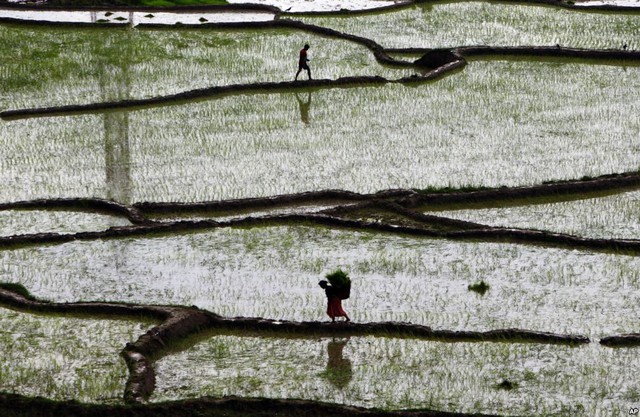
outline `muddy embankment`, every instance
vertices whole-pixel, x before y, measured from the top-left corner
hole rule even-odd
[[[610,347],[635,347],[640,346],[640,333],[627,333],[629,334],[624,334],[609,336],[605,337],[600,340],[600,344]]]
[[[122,216],[134,224],[145,224],[149,222],[141,212],[137,208],[124,205],[114,201],[94,198],[63,198],[59,199],[41,199],[4,203],[0,203],[0,211],[7,210],[66,210],[109,214],[117,216]]]
[[[111,417],[115,416],[126,417],[271,417],[275,416],[292,417],[499,417],[495,415],[458,413],[430,410],[390,411],[332,404],[316,401],[285,399],[243,398],[231,396],[222,398],[212,398],[206,397],[195,399],[149,404],[109,405],[96,405],[82,404],[71,401],[53,401],[40,398],[33,398],[12,394],[0,394],[0,415],[8,417]]]
[[[424,212],[450,205],[460,208],[468,207],[531,204],[542,198],[547,202],[568,200],[602,194],[612,194],[640,188],[640,174],[635,171],[587,179],[557,182],[527,187],[497,188],[472,191],[449,190],[441,192],[421,192],[414,190],[389,190],[371,194],[360,194],[346,191],[330,190],[261,198],[193,203],[164,203],[142,202],[130,207],[99,199],[63,199],[26,201],[0,204],[0,210],[29,209],[69,209],[112,213],[127,218],[133,225],[113,227],[106,230],[63,234],[55,233],[24,234],[0,237],[0,248],[6,249],[26,245],[55,244],[81,240],[114,239],[128,237],[139,237],[232,227],[256,227],[280,225],[318,225],[341,229],[367,231],[420,237],[445,239],[461,241],[506,242],[586,250],[640,254],[640,239],[597,239],[538,230],[497,227],[447,218]],[[187,217],[195,213],[207,218],[199,220],[154,220],[153,216]],[[255,217],[251,216],[251,210],[280,209],[289,209],[287,214],[265,214]],[[316,213],[306,213],[303,206],[312,204],[330,206]],[[215,213],[234,213],[243,214],[232,220],[216,220]]]

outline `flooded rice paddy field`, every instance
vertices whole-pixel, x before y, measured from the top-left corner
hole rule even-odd
[[[405,321],[439,329],[480,331],[509,328],[586,335],[592,342],[580,347],[514,343],[450,343],[391,338],[261,337],[244,334],[200,334],[157,361],[157,387],[151,401],[228,395],[300,398],[387,409],[426,408],[449,411],[509,414],[624,415],[640,402],[640,393],[630,372],[638,366],[636,350],[604,348],[597,340],[614,334],[638,332],[636,295],[640,286],[640,257],[509,243],[461,242],[292,225],[214,230],[168,235],[26,246],[0,250],[0,282],[21,283],[37,297],[55,302],[103,300],[134,303],[193,305],[226,316],[264,317],[278,320],[315,321],[324,319],[325,297],[317,282],[335,267],[348,271],[355,283],[345,307],[355,322]],[[0,203],[43,198],[96,197],[122,202],[207,201],[334,189],[367,193],[392,188],[488,187],[529,185],[639,169],[638,149],[640,66],[620,62],[492,59],[470,61],[466,68],[430,83],[229,96],[143,109],[0,121]],[[364,46],[292,30],[258,30],[103,28],[82,29],[0,25],[0,52],[13,58],[0,63],[1,110],[154,97],[207,87],[241,83],[290,81],[296,72],[297,50],[306,42],[312,43],[311,63],[316,79],[375,74],[396,80],[414,71],[382,67]],[[390,13],[345,17],[288,17],[374,39],[386,48],[523,45],[636,49],[639,22],[633,14],[574,12],[546,7],[457,2],[416,6]],[[0,308],[0,391],[101,403],[120,402],[128,370],[118,353],[152,326],[141,322],[35,315]],[[594,237],[637,238],[637,191],[570,202],[435,213],[486,224],[534,228]],[[42,232],[73,233],[130,225],[123,217],[69,211],[0,211],[0,236]],[[483,296],[467,288],[481,280],[490,286]],[[254,214],[292,213],[290,208],[279,208]],[[296,213],[327,208],[311,204]]]
[[[382,15],[372,15],[341,17],[302,17],[303,21],[372,39],[387,48],[449,48],[474,45],[511,46],[531,45],[542,46],[556,46],[598,49],[621,49],[626,42],[631,50],[640,48],[636,34],[640,28],[640,22],[634,14],[622,14],[595,12],[583,13],[540,5],[521,5],[484,2],[452,2],[448,3],[428,3]]]
[[[640,193],[635,191],[615,195],[574,201],[508,206],[479,209],[445,210],[432,214],[494,226],[511,227],[552,231],[586,237],[612,239],[612,238],[635,239],[640,235],[640,224],[638,214],[640,207]]]
[[[111,227],[125,226],[130,225],[129,221],[121,217],[109,215],[100,215],[89,213],[62,211],[36,210],[9,210],[5,211],[0,211],[0,236],[7,236],[23,234],[44,233],[73,233],[105,230]]]
[[[5,9],[0,8],[0,18],[33,21],[97,24],[107,23],[134,26],[151,24],[156,25],[195,25],[209,23],[228,23],[268,21],[274,19],[274,12],[252,12],[183,13],[150,12],[146,11],[138,12],[130,11],[111,11],[107,10],[99,11],[58,11],[29,9],[25,10]]]
[[[0,391],[64,400],[76,400],[86,402],[121,402],[123,387],[128,375],[127,368],[119,353],[127,342],[133,341],[150,326],[139,322],[128,321],[33,315],[0,308]]]
[[[232,96],[193,103],[133,111],[118,111],[99,114],[0,121],[2,199],[6,201],[54,197],[103,197],[126,203],[142,201],[204,201],[264,196],[324,189],[342,189],[359,192],[374,192],[389,188],[406,188],[531,185],[550,180],[571,179],[634,170],[639,166],[638,144],[631,132],[640,131],[640,120],[628,115],[640,112],[640,99],[635,92],[640,85],[640,67],[552,62],[509,61],[473,61],[461,72],[430,84],[411,87],[398,85],[262,95]]]
[[[37,297],[59,302],[86,300],[121,301],[137,303],[194,305],[225,316],[263,317],[279,320],[310,321],[323,320],[326,300],[317,282],[326,274],[339,267],[349,272],[354,281],[351,298],[345,306],[356,322],[399,321],[425,325],[440,329],[481,331],[514,327],[538,331],[581,334],[597,339],[612,334],[640,331],[637,321],[638,309],[634,296],[640,285],[640,257],[497,243],[465,243],[298,226],[244,229],[226,229],[168,237],[76,242],[0,252],[0,281],[23,283]],[[491,287],[484,297],[468,289],[468,285],[484,281]]]
[[[211,213],[200,212],[190,213],[159,213],[151,214],[149,217],[157,221],[161,221],[165,222],[213,220],[222,222],[245,219],[248,216],[259,218],[273,216],[300,214],[317,214],[323,211],[348,205],[350,204],[342,204],[337,203],[324,205],[312,204],[307,204],[295,205],[290,207],[280,208],[279,207],[260,210],[251,210],[249,209],[225,212]]]
[[[604,349],[594,344],[578,347],[532,344],[473,343],[451,343],[367,337],[301,339],[213,336],[157,362],[158,386],[152,401],[172,400],[185,397],[233,395],[260,396],[271,398],[308,398],[323,401],[389,409],[416,408],[492,413],[503,415],[602,415],[617,416],[628,415],[629,404],[638,404],[640,394],[627,371],[638,366],[638,355],[629,349]],[[511,390],[498,387],[505,379],[515,387]]]
[[[248,30],[166,30],[103,28],[79,29],[0,25],[0,52],[14,59],[3,63],[0,69],[4,87],[0,95],[0,109],[9,109],[91,103],[168,95],[201,88],[243,83],[289,81],[293,80],[297,69],[297,52],[306,41],[314,45],[311,54],[314,78],[335,78],[360,75],[379,75],[394,79],[407,75],[407,71],[383,67],[377,63],[371,52],[364,47],[354,43],[301,32],[278,29]]]

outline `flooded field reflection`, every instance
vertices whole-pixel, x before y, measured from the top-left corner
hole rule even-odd
[[[366,337],[302,339],[265,337],[213,336],[158,362],[158,388],[152,401],[170,400],[187,397],[235,395],[254,397],[314,399],[321,401],[387,409],[422,408],[471,412],[481,409],[484,413],[554,415],[592,415],[608,412],[618,415],[638,398],[632,381],[625,377],[626,370],[638,366],[638,358],[629,350],[613,350],[593,344],[576,348],[550,345],[486,343],[447,343]]]

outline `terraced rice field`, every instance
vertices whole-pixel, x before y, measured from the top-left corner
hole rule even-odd
[[[2,280],[24,284],[37,297],[59,302],[73,302],[85,300],[122,301],[131,303],[193,305],[227,316],[265,317],[279,320],[310,321],[322,318],[324,294],[316,284],[323,275],[338,267],[351,272],[359,282],[348,304],[354,318],[361,322],[395,321],[408,322],[446,329],[482,331],[513,327],[560,333],[576,333],[595,338],[628,331],[640,331],[635,317],[636,307],[631,295],[640,288],[640,260],[634,256],[580,252],[563,249],[539,248],[513,244],[477,243],[403,237],[309,227],[270,227],[251,229],[222,229],[217,231],[151,239],[146,238],[68,243],[54,246],[18,249],[2,252]],[[480,279],[492,286],[484,296],[468,291],[467,287]]]
[[[17,394],[89,402],[112,403],[121,401],[122,389],[128,374],[125,364],[121,361],[115,360],[123,344],[134,340],[150,326],[130,321],[119,321],[68,317],[42,316],[20,313],[3,308],[0,312],[0,322],[2,326],[0,333],[0,349],[3,359],[0,369],[0,390]]]
[[[372,15],[336,17],[304,17],[303,21],[372,39],[388,48],[450,48],[473,45],[516,46],[522,45],[556,46],[597,49],[620,48],[626,43],[633,49],[638,49],[636,34],[640,24],[635,14],[578,12],[540,5],[503,4],[484,2],[446,2],[442,3],[428,3],[382,15]]]
[[[531,229],[548,230],[576,235],[600,238],[623,238],[632,239],[638,236],[638,209],[639,205],[637,192],[628,192],[597,198],[520,206],[518,205],[470,210],[456,210],[444,211],[438,214],[453,218],[484,223],[494,226],[505,226]]]
[[[201,23],[171,27],[64,26],[1,21],[0,52],[13,58],[0,63],[0,336],[0,411],[13,410],[17,401],[43,396],[76,416],[71,399],[90,404],[95,416],[135,403],[192,407],[191,399],[213,417],[242,409],[255,416],[254,397],[285,414],[297,413],[297,398],[312,412],[349,415],[351,406],[380,410],[390,416],[400,410],[500,415],[623,416],[640,405],[640,392],[631,370],[637,368],[639,264],[638,213],[640,78],[637,12],[576,11],[568,7],[476,2],[424,3],[365,13],[277,14],[274,22],[222,25]],[[354,322],[327,324],[325,296],[317,282],[337,267],[349,272],[353,282],[351,298],[343,303]],[[310,43],[314,81],[293,82],[298,51],[305,42]],[[431,68],[412,63],[430,48],[451,48],[447,60]],[[462,46],[532,47],[479,55]]]
[[[391,188],[410,188],[521,185],[634,170],[640,162],[637,143],[627,135],[640,129],[640,121],[628,115],[640,109],[640,100],[635,92],[640,85],[640,67],[623,67],[564,62],[473,61],[464,71],[438,81],[417,87],[393,86],[234,96],[202,102],[133,111],[120,111],[100,114],[18,120],[0,125],[4,147],[2,179],[7,186],[0,190],[5,201],[61,197],[103,197],[129,203],[144,201],[204,201],[266,196],[326,189],[342,189],[359,192],[371,192]],[[106,169],[121,170],[123,179],[114,184]],[[47,173],[56,170],[57,175],[50,179]],[[120,195],[110,195],[117,186]]]
[[[537,415],[596,415],[602,410],[621,416],[627,404],[636,402],[638,394],[633,384],[623,376],[628,368],[637,366],[637,357],[632,350],[604,350],[591,346],[577,348],[561,346],[483,343],[444,343],[367,337],[312,340],[300,340],[215,336],[158,362],[159,380],[157,392],[158,399],[176,399],[185,396],[258,395],[272,398],[291,397],[396,409],[420,407],[436,409],[454,408],[463,412],[474,412],[478,409],[493,410],[497,413]],[[513,389],[500,389],[500,384],[506,380],[518,380],[518,386]]]
[[[360,45],[342,40],[328,39],[316,35],[281,29],[253,30],[156,29],[96,28],[73,29],[5,25],[0,28],[0,36],[3,40],[3,53],[20,58],[3,64],[4,91],[0,99],[2,109],[90,103],[96,101],[118,100],[159,96],[212,86],[293,79],[297,69],[295,55],[300,44],[311,42],[318,51],[312,55],[313,61],[327,65],[316,65],[314,75],[319,78],[333,78],[361,75],[379,75],[399,79],[404,70],[383,67],[376,62],[370,51]]]

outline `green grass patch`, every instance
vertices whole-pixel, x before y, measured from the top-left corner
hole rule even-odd
[[[475,292],[481,295],[483,295],[488,291],[490,287],[489,286],[486,282],[482,280],[482,281],[471,284],[468,286],[468,290],[471,291]]]
[[[28,290],[21,284],[17,283],[11,283],[3,282],[5,283],[0,283],[0,288],[2,288],[10,291],[20,295],[29,300],[33,301],[37,300],[36,297],[32,296]]]

